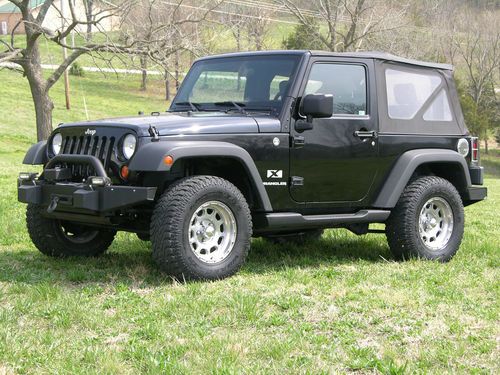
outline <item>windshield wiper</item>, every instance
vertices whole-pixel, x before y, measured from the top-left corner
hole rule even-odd
[[[242,103],[238,103],[234,101],[225,101],[223,102],[217,102],[213,104],[216,106],[225,106],[232,105],[239,113],[244,114],[246,115],[247,113],[243,107],[245,105]],[[228,112],[232,109],[227,109],[226,112]]]
[[[278,111],[277,110],[276,108],[246,108],[246,111],[249,112],[260,112],[267,113],[270,115],[276,115]]]
[[[201,106],[199,103],[195,103],[190,101],[184,101],[186,102],[181,102],[173,103],[177,106],[178,105],[182,105],[186,106],[186,105],[190,106],[191,110],[195,112],[197,112],[201,110]]]

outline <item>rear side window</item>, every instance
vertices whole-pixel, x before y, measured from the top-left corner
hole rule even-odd
[[[423,116],[424,121],[452,121],[452,115],[449,102],[448,97],[444,89],[441,89],[439,93],[435,98]]]
[[[334,98],[334,114],[365,115],[367,110],[366,72],[364,66],[350,64],[316,63],[312,67],[306,87],[304,95],[311,94],[331,94]]]
[[[446,91],[441,87],[442,83],[442,79],[437,73],[415,73],[402,71],[391,69],[387,69],[385,73],[386,77],[386,83],[388,110],[388,114],[391,119],[408,120],[415,118],[416,114],[427,104],[427,108],[423,116],[423,121],[444,122],[448,122],[453,120],[448,97]],[[430,104],[427,103],[432,94],[434,97]],[[434,95],[437,90],[439,90],[438,94]]]
[[[387,69],[385,73],[386,79],[386,83],[388,110],[389,117],[393,119],[401,119],[408,120],[413,119],[418,112],[442,82],[441,76],[434,74],[426,74],[414,73],[391,69]]]

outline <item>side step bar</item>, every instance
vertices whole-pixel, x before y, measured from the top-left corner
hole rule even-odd
[[[339,226],[345,224],[368,223],[384,223],[390,214],[390,210],[362,210],[355,213],[349,214],[306,215],[298,213],[269,213],[264,216],[263,230],[266,231],[270,230],[277,231],[281,230],[288,231],[292,229],[325,228]]]

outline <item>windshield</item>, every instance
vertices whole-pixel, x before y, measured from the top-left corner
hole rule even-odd
[[[170,108],[170,111],[233,111],[243,113],[254,111],[262,111],[277,115],[281,110],[284,99],[287,95],[301,55],[258,55],[256,56],[232,57],[203,60],[195,63],[186,77]]]

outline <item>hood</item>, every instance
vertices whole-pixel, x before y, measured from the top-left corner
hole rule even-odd
[[[68,123],[60,125],[61,128],[70,127],[84,127],[91,128],[103,126],[110,127],[128,128],[134,131],[140,136],[149,136],[149,126],[154,126],[158,131],[160,136],[200,134],[247,133],[270,132],[279,132],[281,128],[280,122],[278,119],[267,116],[255,116],[236,114],[227,114],[220,112],[207,112],[195,113],[184,112],[180,113],[164,113],[156,115],[125,117],[73,123]]]

